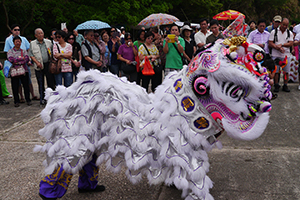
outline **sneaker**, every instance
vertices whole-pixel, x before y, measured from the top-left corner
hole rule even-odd
[[[300,90],[300,84],[298,87],[298,90]]]
[[[31,102],[27,102],[27,105],[30,106],[33,104]]]
[[[19,103],[15,103],[14,106],[15,107],[19,107],[21,105]]]
[[[287,85],[284,85],[282,89],[283,90],[281,91],[290,92],[290,90]]]
[[[39,100],[37,101],[41,100],[36,96],[35,96],[31,99],[34,100]]]
[[[274,88],[275,86],[274,91],[275,92],[277,92],[275,93],[279,92],[280,85],[275,85]]]
[[[101,185],[97,185],[95,189],[82,189],[78,188],[78,192],[81,193],[96,192],[101,192],[105,190],[105,186]]]
[[[42,100],[40,103],[40,105],[46,105],[47,103],[47,101],[46,100]]]
[[[272,97],[271,100],[273,100],[277,98],[279,96],[276,94],[272,93]]]
[[[3,99],[0,103],[0,105],[6,105],[10,103],[8,102]]]
[[[10,93],[10,95],[3,97],[6,98],[12,98],[13,97]]]

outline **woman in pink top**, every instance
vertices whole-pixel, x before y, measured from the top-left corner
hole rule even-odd
[[[70,86],[73,82],[72,67],[71,63],[72,51],[72,45],[68,43],[65,41],[66,35],[67,34],[63,31],[59,30],[60,31],[56,31],[55,35],[58,42],[58,44],[54,44],[53,47],[53,54],[55,59],[61,59],[62,64],[61,69],[61,73],[55,75],[56,86],[57,85],[62,85],[62,78],[64,78],[64,86],[66,87]]]

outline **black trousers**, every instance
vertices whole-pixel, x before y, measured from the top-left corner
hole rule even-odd
[[[148,91],[148,89],[150,81],[151,79],[151,88],[152,92],[155,92],[156,87],[162,83],[162,72],[160,71],[161,72],[156,72],[154,75],[150,76],[148,76],[142,75],[142,87],[146,89],[147,93]]]
[[[47,87],[53,88],[51,89],[55,90],[55,80],[54,75],[49,72],[49,63],[43,63],[44,67],[43,70],[35,70],[35,73],[39,88],[40,100],[40,102],[41,104],[45,96],[45,77],[46,75]]]
[[[25,75],[20,76],[16,77],[11,77],[11,82],[12,88],[14,99],[14,103],[20,103],[19,92],[19,86],[20,80],[24,89],[24,93],[25,97],[27,103],[32,101],[30,99],[29,81],[29,73],[27,72],[26,71]]]

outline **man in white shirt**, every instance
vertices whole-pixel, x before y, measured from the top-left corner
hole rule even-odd
[[[279,87],[280,89],[279,82],[279,73],[280,67],[277,61],[277,60],[284,61],[286,56],[287,58],[287,65],[282,68],[284,76],[284,85],[282,89],[282,90],[286,92],[290,92],[290,91],[287,86],[288,80],[289,80],[290,62],[291,52],[290,54],[290,49],[293,45],[293,34],[292,32],[288,30],[289,20],[286,18],[284,18],[280,25],[281,26],[276,29],[272,30],[272,31],[269,38],[269,45],[272,51],[270,53],[277,66],[277,69],[274,80],[275,86],[274,92],[279,92]]]
[[[202,47],[206,44],[206,40],[207,36],[208,36],[212,33],[208,30],[208,20],[204,18],[200,20],[200,31],[195,34],[194,37],[195,43],[196,41],[197,48],[201,48]]]

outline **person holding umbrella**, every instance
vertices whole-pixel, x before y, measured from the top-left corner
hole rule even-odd
[[[119,48],[122,44],[121,43],[120,37],[118,36],[115,28],[113,27],[110,32],[111,34],[111,38],[107,43],[109,50],[111,54],[111,61],[110,72],[119,76],[120,64],[121,64],[117,57],[117,53]]]
[[[103,62],[101,59],[99,46],[94,42],[94,31],[92,30],[88,30],[86,31],[85,31],[84,35],[86,39],[82,46],[81,45],[82,59],[82,64],[86,71],[87,70],[93,69],[97,69],[100,71],[102,64],[103,66]]]

